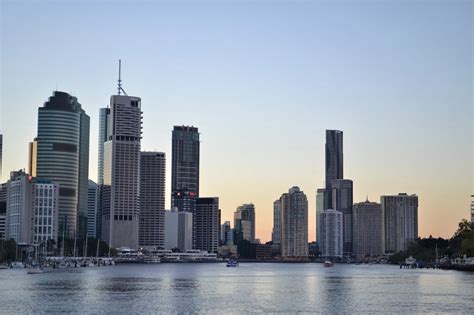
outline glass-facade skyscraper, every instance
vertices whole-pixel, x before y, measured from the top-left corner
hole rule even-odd
[[[325,209],[332,208],[332,184],[333,180],[345,178],[343,176],[343,132],[338,130],[326,130],[325,158],[325,185],[327,194],[325,200]]]
[[[65,92],[55,91],[53,96],[39,108],[38,115],[36,170],[36,177],[47,179],[59,185],[59,236],[64,234],[68,237],[85,237],[86,229],[88,181],[89,153],[89,137],[90,121],[89,117],[82,108],[76,97],[72,96]]]

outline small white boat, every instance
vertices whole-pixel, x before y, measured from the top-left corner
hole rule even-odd
[[[235,260],[229,260],[226,265],[228,267],[237,267],[239,265],[237,261]]]
[[[323,263],[324,267],[333,267],[334,265],[334,263],[328,260],[327,260]]]
[[[43,269],[39,267],[34,267],[36,268],[32,268],[28,269],[27,274],[41,274],[43,273]]]
[[[15,262],[12,262],[11,264],[11,268],[14,269],[20,269],[25,267],[23,263],[22,262],[18,262],[19,261]]]

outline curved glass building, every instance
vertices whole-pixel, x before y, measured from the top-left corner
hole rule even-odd
[[[36,175],[41,178],[48,179],[55,183],[59,184],[59,236],[62,237],[64,232],[66,237],[85,236],[87,215],[88,172],[89,156],[89,130],[90,120],[75,97],[64,92],[56,91],[38,112],[38,129],[37,138]]]

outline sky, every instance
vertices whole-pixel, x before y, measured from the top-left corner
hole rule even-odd
[[[170,205],[171,131],[174,125],[195,125],[201,133],[201,196],[219,196],[223,222],[232,219],[236,206],[253,201],[256,207],[257,239],[270,240],[273,221],[273,202],[295,184],[306,193],[309,203],[309,241],[315,240],[315,190],[324,186],[324,146],[326,128],[344,131],[344,177],[354,181],[354,201],[380,201],[380,196],[403,192],[419,195],[419,236],[451,236],[462,218],[468,218],[473,184],[473,5],[471,1],[127,1],[17,1],[1,0],[0,132],[4,134],[3,182],[11,170],[27,167],[28,142],[36,136],[38,109],[56,89],[74,94],[91,118],[90,179],[97,179],[98,112],[116,92],[118,59],[122,59],[122,85],[129,95],[141,97],[144,115],[142,149],[166,152],[167,157],[166,204]]]

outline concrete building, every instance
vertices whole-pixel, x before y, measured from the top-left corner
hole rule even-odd
[[[159,152],[141,152],[140,173],[140,213],[139,236],[139,243],[140,247],[153,248],[163,248],[165,240],[165,153]]]
[[[319,243],[321,239],[321,233],[320,218],[319,214],[324,210],[326,209],[325,207],[326,189],[322,188],[323,189],[317,189],[316,194],[316,241]]]
[[[472,200],[471,203],[471,223],[474,223],[474,195],[471,195]]]
[[[43,242],[51,239],[57,241],[58,232],[59,186],[47,180],[37,179],[21,171],[11,173],[11,177],[7,184],[6,205],[6,216],[5,231],[6,239],[13,239],[18,243],[34,245],[38,245]]]
[[[353,194],[353,181],[346,179],[337,179],[332,181],[331,188],[332,186],[332,209],[334,209],[343,212],[343,256],[348,257],[352,256],[352,246],[353,248],[352,239],[352,216]]]
[[[3,152],[2,154],[3,150],[3,136],[4,135],[0,134],[0,181],[4,180],[3,179],[2,166]]]
[[[89,156],[89,117],[82,108],[76,97],[70,95],[64,92],[56,91],[38,111],[37,150],[37,156],[31,158],[36,161],[36,177],[48,179],[59,185],[59,233],[65,232],[68,237],[85,237],[86,231],[88,180]]]
[[[232,230],[231,227],[230,221],[226,221],[221,225],[220,240],[220,245],[227,245],[228,235],[231,230]]]
[[[252,243],[255,243],[255,206],[251,203],[249,204],[245,204],[238,207],[234,213],[234,227],[236,238],[237,243],[242,240],[246,240]]]
[[[369,202],[368,199],[364,202],[357,203],[353,205],[353,255],[359,258],[370,256],[378,256],[383,254],[383,246],[382,242],[383,238],[383,223],[381,205],[375,202]]]
[[[94,181],[90,180],[88,182],[88,200],[87,223],[87,237],[96,237],[97,207],[97,185]]]
[[[408,195],[405,193],[399,193],[398,195],[386,196],[381,196],[381,205],[384,224],[383,226],[384,244],[384,249],[386,253],[394,253],[406,250],[418,237],[418,197],[415,195]]]
[[[221,212],[219,208],[219,198],[215,197],[207,197],[205,198],[198,198],[196,201],[196,209],[193,218],[193,237],[194,249],[216,253],[219,244],[220,226],[220,222]]]
[[[324,208],[325,209],[331,208],[332,204],[332,184],[334,180],[343,178],[343,132],[338,130],[326,130],[326,139],[325,152],[326,156],[325,161],[325,180],[327,196],[325,197],[326,204]]]
[[[191,126],[174,126],[172,133],[172,149],[171,196],[171,208],[176,207],[180,211],[194,212],[195,203],[195,199],[199,197],[200,147],[198,128]]]
[[[138,248],[138,238],[140,203],[140,156],[142,128],[141,98],[121,94],[110,96],[110,110],[107,116],[107,140],[104,144],[103,181],[101,201],[102,223],[102,232],[101,237],[111,246],[116,248],[121,247]]]
[[[183,212],[178,212],[176,208],[170,211],[169,210],[165,211],[165,226],[164,249],[171,249],[178,248],[181,252],[185,252],[193,249],[193,218],[192,213],[181,211]]]
[[[27,171],[31,176],[35,177],[37,176],[36,172],[37,164],[37,140],[36,138],[31,142],[29,143],[28,158],[28,167]]]
[[[102,207],[108,207],[111,201],[106,198],[111,196],[104,195],[104,145],[108,140],[108,119],[110,112],[110,108],[99,108],[99,119],[98,142],[98,156],[97,179],[97,202],[96,225],[96,237],[102,240]]]
[[[6,208],[7,188],[7,183],[1,183],[0,186],[0,240],[5,239],[6,227]]]
[[[321,253],[323,257],[332,258],[343,258],[343,212],[331,209],[327,209],[320,213],[321,223],[321,237],[320,247]]]
[[[295,186],[290,188],[288,193],[283,193],[280,199],[281,209],[281,256],[284,258],[304,258],[308,256],[308,204],[306,194],[297,187]]]
[[[281,204],[279,199],[273,202],[273,221],[272,240],[273,244],[281,244]]]

